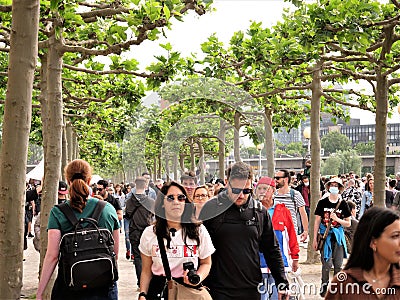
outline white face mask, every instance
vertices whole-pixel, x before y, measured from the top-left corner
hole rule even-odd
[[[336,187],[333,186],[329,188],[329,192],[332,194],[338,194],[339,193],[339,189],[340,188]]]
[[[309,186],[309,182],[305,182],[304,184],[305,186]]]

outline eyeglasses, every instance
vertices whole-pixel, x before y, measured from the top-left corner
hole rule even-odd
[[[243,194],[251,194],[253,190],[250,188],[243,188],[245,189],[238,188],[234,188],[232,187],[230,181],[229,183],[229,187],[230,185],[233,194],[239,194],[243,192]]]
[[[186,202],[184,201],[188,198],[183,194],[177,194],[179,195],[174,196],[176,195],[167,195],[166,198],[168,202],[172,202],[176,199],[175,198],[180,202]]]
[[[200,198],[198,199],[202,198],[206,198],[209,196],[206,194],[200,194],[193,196],[196,198]]]
[[[277,180],[278,180],[286,177],[284,176],[275,176],[274,179]]]

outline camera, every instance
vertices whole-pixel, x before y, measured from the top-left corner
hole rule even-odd
[[[194,266],[193,262],[186,262],[184,263],[183,264],[183,268],[184,270],[188,270],[187,277],[188,275],[189,282],[193,284],[194,285],[198,285],[200,282],[200,277],[197,273],[196,275],[196,270],[194,267]]]

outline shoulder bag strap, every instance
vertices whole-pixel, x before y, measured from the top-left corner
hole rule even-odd
[[[56,205],[69,221],[74,227],[78,224],[79,221],[78,220],[74,212],[70,206],[66,203],[64,201],[64,203],[57,205]]]
[[[329,223],[328,221],[327,227],[324,233],[324,239],[327,236],[331,226],[333,220],[330,217]],[[338,202],[333,212],[335,213],[336,211],[339,207],[342,200],[338,199]]]
[[[160,252],[164,269],[168,281],[170,281],[172,279],[171,272],[167,256],[163,239],[161,236],[157,235],[157,238]]]

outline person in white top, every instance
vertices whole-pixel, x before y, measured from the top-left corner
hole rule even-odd
[[[172,276],[177,282],[196,287],[190,282],[187,276],[188,271],[183,269],[183,263],[192,262],[197,274],[200,278],[200,283],[208,276],[211,266],[211,255],[215,250],[208,232],[206,228],[193,220],[193,205],[189,200],[184,187],[176,182],[170,182],[163,186],[155,204],[155,224],[146,228],[141,237],[139,248],[142,259],[142,271],[140,281],[140,292],[139,300],[152,299],[163,290],[165,282],[165,273],[157,240],[157,236],[162,236],[166,250],[169,264]]]

